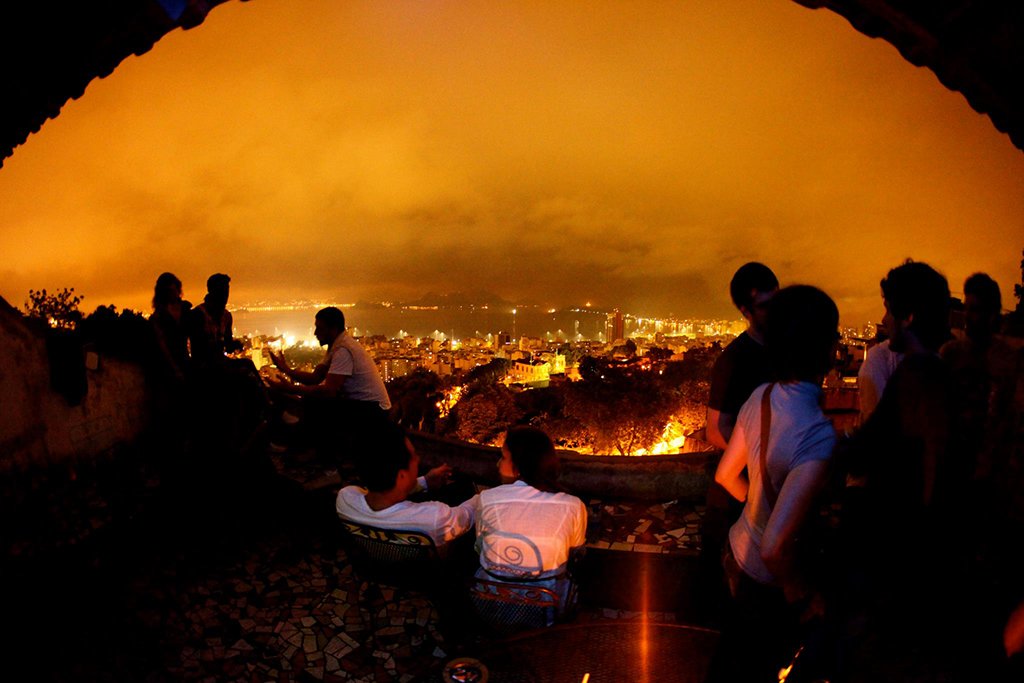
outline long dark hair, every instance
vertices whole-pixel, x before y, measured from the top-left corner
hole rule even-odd
[[[158,309],[173,301],[172,290],[175,288],[181,288],[182,284],[179,278],[170,272],[164,272],[158,277],[156,281],[152,303],[154,309]]]

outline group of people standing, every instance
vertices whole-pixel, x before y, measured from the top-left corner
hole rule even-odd
[[[886,346],[870,355],[862,374],[865,420],[853,435],[840,440],[822,409],[822,382],[834,362],[839,338],[837,305],[821,290],[800,284],[780,289],[775,275],[761,263],[746,264],[732,278],[732,298],[750,325],[721,355],[714,369],[708,412],[707,439],[724,449],[709,496],[704,538],[706,567],[720,564],[730,598],[721,647],[712,664],[710,681],[773,681],[799,651],[804,676],[833,680],[890,680],[901,667],[965,674],[986,662],[998,668],[1001,656],[994,653],[1005,617],[996,606],[973,603],[983,583],[999,583],[996,573],[982,574],[1007,558],[1005,553],[986,567],[982,555],[1006,549],[999,509],[1008,499],[999,489],[1008,454],[998,452],[1017,369],[1007,366],[1019,358],[994,336],[1000,310],[998,286],[986,275],[973,275],[965,286],[966,337],[953,340],[950,330],[951,294],[945,277],[926,264],[909,260],[891,270],[881,282]],[[981,622],[966,626],[952,617],[966,614]],[[1007,655],[1023,648],[1007,640]]]
[[[157,419],[162,421],[161,433],[168,438],[165,445],[172,450],[199,451],[242,451],[254,445],[267,419],[269,400],[255,367],[249,359],[230,357],[242,349],[242,344],[233,337],[233,317],[227,309],[231,277],[222,273],[212,274],[206,281],[207,292],[202,303],[194,307],[184,298],[181,279],[167,271],[158,277],[154,287],[153,310],[149,320],[155,337],[155,361],[151,364],[157,388],[155,394]]]
[[[195,307],[183,297],[182,281],[169,271],[159,275],[154,288],[153,312],[150,317],[163,363],[162,371],[165,378],[172,382],[183,384],[195,369],[206,369],[222,365],[225,361],[225,354],[241,350],[242,345],[232,337],[233,322],[232,315],[226,308],[230,291],[230,276],[218,273],[207,278],[207,293],[202,304]]]

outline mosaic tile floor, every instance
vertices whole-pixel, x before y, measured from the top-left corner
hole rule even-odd
[[[453,653],[437,627],[437,610],[422,596],[367,588],[355,577],[336,536],[332,494],[344,478],[300,457],[217,468],[206,462],[180,463],[171,474],[140,457],[76,473],[59,473],[40,485],[32,479],[3,481],[0,509],[0,598],[10,630],[0,644],[4,680],[97,681],[307,681],[362,682],[427,680]],[[700,548],[701,507],[670,501],[656,505],[590,500],[589,544],[605,563],[599,577],[620,587],[649,572],[657,586],[668,586]],[[682,624],[692,614],[671,601],[652,603],[648,612],[608,608],[632,603],[594,591],[585,600],[576,622],[641,621]],[[677,593],[687,596],[693,587],[681,579],[674,584]]]
[[[288,461],[274,455],[274,465],[248,471],[231,468],[219,478],[183,477],[174,489],[148,471],[112,483],[81,476],[55,488],[49,498],[33,503],[40,521],[4,541],[7,553],[2,594],[9,618],[25,625],[0,647],[0,654],[16,664],[8,670],[39,680],[76,681],[413,681],[442,664],[450,655],[431,602],[415,594],[399,596],[362,585],[354,575],[333,528],[333,495],[343,478],[299,457]],[[638,552],[696,552],[700,511],[675,503],[639,505],[589,500],[593,548],[630,548]],[[635,620],[644,614],[585,605],[578,621]],[[675,613],[647,613],[646,618],[671,624]]]

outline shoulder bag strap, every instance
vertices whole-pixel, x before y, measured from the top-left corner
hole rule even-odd
[[[778,497],[778,493],[771,482],[767,466],[767,453],[771,421],[771,409],[770,396],[775,383],[770,383],[762,394],[761,407],[761,424],[760,455],[759,459],[760,465],[760,477],[765,497],[771,509],[774,509]]]

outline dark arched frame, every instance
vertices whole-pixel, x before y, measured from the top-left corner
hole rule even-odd
[[[192,28],[201,24],[212,9],[226,0],[120,0],[116,2],[59,2],[51,0],[10,3],[0,24],[0,71],[6,104],[0,110],[0,163],[47,120],[56,117],[66,101],[80,97],[91,80],[109,75],[127,56],[145,54],[159,39],[176,28]],[[1024,79],[1024,3],[973,0],[793,0],[804,7],[828,9],[846,18],[859,32],[891,42],[910,63],[931,69],[945,86],[964,95],[975,111],[988,115],[997,129],[1009,135],[1014,145],[1024,151],[1024,99],[1020,85]]]

